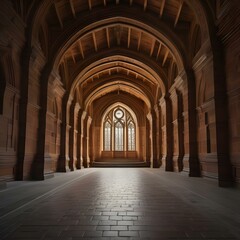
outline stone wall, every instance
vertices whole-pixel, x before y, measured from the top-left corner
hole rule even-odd
[[[22,49],[24,45],[24,33],[25,27],[22,20],[11,7],[8,3],[2,1],[1,6],[0,17],[1,21],[0,26],[1,31],[0,38],[0,110],[0,181],[14,179],[14,174],[16,170],[18,141],[19,127],[19,103],[21,88],[21,59]]]
[[[231,4],[230,1],[225,1],[225,4],[220,5],[219,10],[217,15],[218,23],[218,35],[222,40],[225,56],[226,85],[228,98],[229,130],[229,144],[230,156],[233,167],[233,172],[237,182],[240,182],[240,47],[239,43],[240,39],[240,4],[237,0]]]

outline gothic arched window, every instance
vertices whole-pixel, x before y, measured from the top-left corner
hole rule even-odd
[[[136,149],[136,133],[135,124],[133,119],[130,113],[125,109],[121,107],[117,107],[109,111],[109,112],[106,116],[103,123],[103,150],[106,151],[135,151]]]

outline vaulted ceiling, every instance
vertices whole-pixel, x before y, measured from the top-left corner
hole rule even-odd
[[[60,75],[65,88],[71,93],[77,91],[81,94],[82,105],[86,106],[91,102],[108,93],[121,90],[143,100],[147,104],[153,106],[159,99],[172,85],[177,75],[182,72],[195,53],[197,48],[199,49],[204,36],[201,32],[205,23],[201,22],[202,10],[200,1],[194,0],[77,0],[50,0],[39,3],[33,28],[32,38],[37,40],[46,57],[53,67],[58,69]],[[26,12],[35,5],[27,1],[19,1],[26,4],[18,5],[19,12]],[[191,43],[194,37],[196,41],[194,47]]]

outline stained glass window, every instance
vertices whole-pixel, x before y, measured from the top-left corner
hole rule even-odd
[[[115,126],[115,151],[122,151],[124,150],[123,146],[124,148],[124,142],[123,129],[123,125],[119,122],[117,122]]]
[[[135,149],[135,126],[133,122],[131,121],[128,125],[128,150],[130,151],[134,151]]]
[[[125,151],[123,150],[131,151],[135,151],[136,149],[136,132],[135,123],[130,113],[125,109],[119,106],[114,109],[111,110],[106,116],[103,123],[103,147],[104,151]],[[126,133],[126,138],[125,136]]]
[[[111,124],[109,122],[105,122],[104,131],[104,150],[106,151],[110,151],[111,149]]]

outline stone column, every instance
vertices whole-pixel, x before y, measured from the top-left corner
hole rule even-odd
[[[73,157],[74,140],[74,119],[75,102],[72,102],[71,106],[70,106],[69,123],[70,128],[69,133],[69,142],[68,146],[69,156],[69,167],[70,171],[74,171],[73,160],[74,162]]]
[[[57,81],[53,88],[54,90],[54,94],[56,98],[57,112],[56,130],[55,147],[55,154],[56,152],[55,161],[55,171],[57,171],[58,166],[58,162],[61,151],[61,136],[62,118],[62,103],[65,90],[61,81]]]
[[[82,113],[83,113],[81,109],[80,108],[78,112],[77,125],[77,130],[78,128],[77,137],[77,150],[76,150],[77,152],[76,157],[77,155],[76,167],[77,169],[81,169],[82,163],[82,154],[81,156],[82,150]]]
[[[173,165],[174,171],[182,171],[183,167],[183,161],[182,163],[184,151],[184,145],[183,128],[183,124],[182,117],[183,119],[182,112],[183,112],[182,99],[181,93],[177,90],[172,88],[170,97],[172,102],[172,112],[173,140]]]
[[[139,153],[139,159],[141,159],[145,161],[145,163],[147,159],[146,154],[146,139],[147,137],[146,132],[146,128],[145,123],[141,123],[141,125],[139,125],[139,134],[138,132],[139,140],[139,148],[137,149]],[[143,125],[145,126],[142,126]]]
[[[148,127],[149,125],[149,133],[148,131],[149,142],[148,146],[149,158],[150,166],[152,167],[154,166],[153,162],[154,158],[153,143],[153,117],[151,112],[150,111],[147,115],[147,118],[149,123]]]
[[[173,144],[173,170],[177,172],[178,170],[178,165],[179,149],[179,145],[178,124],[178,99],[177,95],[176,90],[177,89],[173,88],[171,89],[170,90],[170,97],[172,105],[172,122]]]
[[[164,96],[166,97],[161,98],[159,103],[161,107],[163,119],[162,130],[164,134],[162,135],[164,136],[163,143],[164,146],[166,151],[164,153],[162,160],[164,166],[166,171],[173,171],[173,135],[172,130],[173,132],[172,121],[172,109],[171,100],[170,100],[168,95]]]
[[[179,172],[183,170],[183,166],[184,148],[184,130],[183,113],[183,103],[182,94],[178,91],[177,90],[178,100],[178,115],[177,119],[178,123],[178,161],[177,159],[178,165],[178,170]]]
[[[89,116],[85,118],[84,125],[84,129],[83,146],[83,166],[86,168],[90,166],[89,151],[89,138],[90,140],[89,132],[92,119],[90,116]]]
[[[69,149],[68,147],[69,141],[69,132],[70,128],[69,121],[69,115],[70,107],[72,99],[69,100],[68,96],[68,92],[66,92],[63,98],[62,103],[62,117],[61,134],[60,149],[60,153],[58,161],[57,171],[60,172],[66,172],[68,169],[69,154],[68,156]]]
[[[48,87],[47,83],[50,72],[47,68],[43,69],[45,64],[45,59],[40,49],[35,46],[30,49],[27,44],[23,49],[21,63],[21,74],[20,78],[21,82],[19,109],[19,132],[18,139],[16,172],[15,176],[16,180],[21,180],[31,178],[34,176],[33,171],[36,171],[38,176],[37,179],[43,179],[44,163],[42,149],[40,151],[40,145],[44,150],[44,143],[45,137],[44,135],[40,144],[39,144],[41,132],[43,130],[45,136],[45,129],[47,101],[47,95]],[[40,124],[40,118],[44,121]],[[43,108],[40,106],[43,102]],[[39,157],[37,160],[37,154]]]
[[[158,107],[159,106],[155,105],[153,110],[152,111],[152,151],[153,157],[152,155],[153,161],[153,168],[159,168],[160,165],[158,155],[159,157],[159,135],[158,118]]]
[[[159,167],[163,166],[162,165],[163,150],[162,143],[163,136],[162,129],[162,113],[161,109],[158,104],[157,108],[158,110],[157,124],[158,130],[157,146],[158,150],[158,155]]]
[[[71,171],[74,171],[76,167],[76,161],[77,163],[76,154],[77,140],[76,136],[77,128],[76,124],[78,116],[78,112],[80,108],[79,104],[74,102],[71,107],[70,110],[70,124],[71,128],[69,134],[69,167]]]
[[[158,156],[156,156],[158,168],[159,167],[163,164],[161,164],[162,159],[161,157],[162,153],[161,148],[161,135],[160,130],[161,132],[160,123],[160,113],[159,106],[157,103],[154,107],[155,112],[156,116],[156,155]]]
[[[145,143],[146,149],[146,161],[149,166],[151,166],[151,135],[150,137],[151,131],[151,124],[147,116],[146,121],[146,139],[145,141],[146,145]]]
[[[82,143],[81,148],[81,155],[82,159],[83,167],[86,168],[88,167],[87,162],[87,156],[86,158],[87,154],[87,120],[86,122],[87,117],[87,113],[85,110],[82,115],[81,122],[81,145]]]
[[[87,135],[86,142],[87,140],[86,145],[86,158],[88,168],[90,166],[91,166],[90,151],[90,129],[92,121],[92,118],[89,116],[88,115],[87,122],[87,133],[86,137]]]
[[[216,126],[216,136],[218,164],[218,178],[220,187],[228,187],[234,185],[233,170],[229,154],[229,123],[228,125],[229,118],[227,88],[226,86],[225,61],[224,62],[225,56],[223,50],[224,48],[219,39],[215,35],[212,41],[213,60],[214,82],[214,94],[215,104]]]
[[[183,170],[189,172],[189,176],[194,177],[198,177],[201,175],[200,170],[200,166],[198,156],[197,137],[197,133],[196,110],[196,91],[194,74],[193,74],[192,70],[189,70],[189,71],[181,77],[184,79],[183,93],[184,111],[183,115],[184,117],[184,135],[185,147],[184,166]]]
[[[46,148],[46,137],[47,115],[47,109],[49,93],[49,89],[52,82],[53,76],[49,75],[52,74],[46,65],[42,73],[40,80],[41,85],[40,86],[40,101],[39,120],[38,118],[39,122],[38,130],[36,138],[37,138],[37,147],[33,162],[32,161],[31,169],[31,173],[30,175],[32,179],[37,180],[44,180],[44,173],[45,157],[45,153],[49,151]],[[50,161],[50,159],[46,159],[46,161]]]

